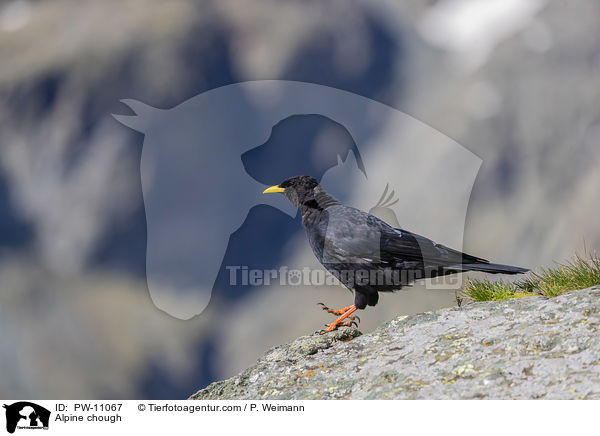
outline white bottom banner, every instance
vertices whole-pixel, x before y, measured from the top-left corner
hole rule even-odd
[[[0,419],[0,434],[36,435],[129,434],[167,435],[182,432],[217,434],[245,433],[259,431],[261,435],[280,434],[308,434],[317,433],[371,434],[393,431],[398,433],[481,435],[531,434],[584,433],[598,429],[595,422],[598,403],[594,401],[394,401],[231,401],[18,401],[2,401],[5,410]]]

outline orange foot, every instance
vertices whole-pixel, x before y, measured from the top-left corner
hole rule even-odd
[[[345,312],[354,307],[354,305],[352,305],[339,309],[331,309],[323,304],[324,303],[318,303],[318,304],[323,306],[322,310],[328,311],[326,312],[339,316],[343,315]],[[353,319],[356,317],[354,316],[348,316],[349,319]]]
[[[329,332],[335,329],[340,326],[346,326],[350,325],[350,321],[343,321],[347,318],[354,318],[351,316],[357,309],[355,305],[352,305],[347,307],[344,313],[332,323],[326,324],[327,328],[326,330],[322,330],[318,333],[323,334]]]

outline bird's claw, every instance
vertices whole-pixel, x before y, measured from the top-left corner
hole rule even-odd
[[[330,308],[323,303],[319,302],[321,303],[317,303],[317,305],[321,305],[322,306],[322,310],[329,311],[330,311]]]
[[[325,324],[325,327],[327,327],[327,329],[316,332],[314,332],[323,335],[323,334],[331,331],[336,330],[340,327],[349,327],[354,326],[358,328],[358,324],[357,322],[353,320],[354,321],[346,321],[340,322],[336,324],[332,323],[333,324]]]

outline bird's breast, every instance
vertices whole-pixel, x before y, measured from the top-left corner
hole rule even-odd
[[[323,261],[323,252],[327,228],[327,214],[322,212],[314,213],[311,212],[303,214],[302,221],[309,243],[317,259],[322,263]]]

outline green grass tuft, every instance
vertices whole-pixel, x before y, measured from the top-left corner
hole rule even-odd
[[[568,291],[586,288],[600,284],[600,259],[597,255],[593,255],[588,258],[583,258],[577,253],[574,258],[566,263],[558,264],[552,268],[542,268],[540,272],[531,272],[523,279],[514,282],[481,280],[471,279],[460,292],[459,298],[474,301],[498,301],[535,295],[550,297],[561,295]]]

